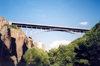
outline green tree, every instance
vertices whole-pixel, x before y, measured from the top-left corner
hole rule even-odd
[[[51,49],[51,51],[50,49],[48,53],[50,64],[53,65],[58,61],[56,60],[58,55],[57,56],[58,50],[56,49]]]
[[[23,57],[27,64],[28,65],[32,65],[36,66],[34,65],[39,66],[45,66],[43,65],[48,66],[49,64],[49,62],[47,53],[41,49],[37,48],[32,48],[28,50]]]
[[[51,49],[48,54],[49,56],[49,58],[51,65],[55,65],[56,64],[60,66],[69,66],[67,65],[72,66],[73,65],[75,56],[76,54],[74,51],[75,46],[77,48],[79,47],[76,45],[77,46],[70,44],[66,46],[62,45],[60,45],[59,48],[55,49]]]
[[[88,32],[81,38],[73,42],[74,43],[78,45],[79,47],[80,48],[75,50],[75,51],[77,54],[75,58],[76,58],[76,63],[74,64],[84,66],[84,65],[87,66],[85,65],[89,66],[87,65],[94,66],[99,66],[100,64],[100,52],[99,54],[100,50],[100,23],[97,24]]]
[[[50,50],[48,53],[50,62],[51,65],[64,66],[99,66],[100,64],[100,52],[99,54],[100,50],[100,22],[94,26],[90,31],[86,32],[86,34],[82,37],[75,40],[68,45],[66,46],[59,46],[59,48]]]

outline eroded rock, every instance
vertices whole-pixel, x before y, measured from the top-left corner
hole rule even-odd
[[[0,17],[0,65],[3,66],[8,66],[8,64],[13,65],[11,66],[16,66],[23,58],[23,56],[27,49],[30,48],[34,47],[33,40],[25,35],[23,31],[19,28],[16,28],[10,27],[8,21],[6,20],[2,17]]]

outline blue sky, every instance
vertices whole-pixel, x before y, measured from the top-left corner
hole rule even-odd
[[[95,24],[99,22],[100,18],[100,0],[0,0],[0,16],[2,16],[8,20],[8,21],[19,22],[26,23],[39,24],[50,25],[61,26],[70,27],[85,28],[89,29],[93,27]],[[51,43],[54,41],[59,40],[63,40],[72,41],[80,37],[81,37],[81,35],[77,35],[63,32],[57,32],[53,31],[55,32],[46,32],[32,36],[35,41],[40,41],[45,43],[46,45],[46,49],[48,49],[49,48]],[[86,25],[82,24],[82,22],[84,23],[85,21]],[[33,31],[37,31],[39,30],[35,30]]]

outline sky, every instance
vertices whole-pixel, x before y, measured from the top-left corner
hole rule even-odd
[[[51,25],[58,26],[71,27],[82,28],[91,29],[94,25],[100,21],[100,0],[0,0],[0,16],[2,16],[8,20],[8,21],[15,22],[25,23],[36,24]],[[83,34],[74,34],[63,32],[51,31],[53,32],[43,32],[36,34],[35,33],[39,31],[41,31],[37,29],[33,29],[32,31],[33,35],[31,37],[34,39],[32,40],[43,42],[46,46],[47,51],[48,49],[53,48],[59,45],[58,43],[62,44],[69,43],[74,40],[78,38],[83,36]],[[28,29],[28,36],[30,33],[30,29]],[[25,29],[22,30],[25,32]]]

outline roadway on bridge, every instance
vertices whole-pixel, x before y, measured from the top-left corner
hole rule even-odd
[[[71,32],[79,32],[84,33],[88,31],[89,31],[89,29],[85,29],[75,28],[61,27],[57,26],[53,26],[41,25],[31,24],[19,23],[14,23],[13,21],[12,25],[17,25],[18,27],[25,28],[38,29],[48,30],[53,31],[58,31]]]

